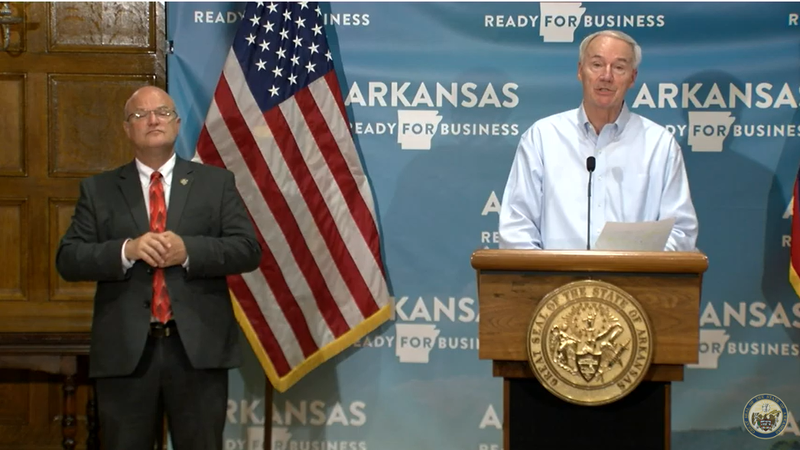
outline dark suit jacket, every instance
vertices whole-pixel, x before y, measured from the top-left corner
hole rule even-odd
[[[236,188],[233,174],[227,170],[177,159],[172,178],[166,228],[183,238],[189,259],[188,271],[179,265],[165,268],[165,278],[179,335],[194,368],[231,368],[242,364],[239,343],[241,333],[233,312],[226,276],[254,271],[260,263],[261,252],[252,223]],[[122,266],[121,250],[124,239],[137,237],[149,231],[149,222],[138,172],[133,161],[125,166],[84,179],[80,186],[80,194],[70,226],[60,242],[56,258],[57,269],[64,279],[70,281],[97,281],[91,337],[90,376],[99,377],[127,375],[133,372],[143,352],[151,319],[152,267],[140,260],[125,273]]]

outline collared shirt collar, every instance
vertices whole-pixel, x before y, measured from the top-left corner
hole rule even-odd
[[[157,170],[162,174],[162,183],[166,185],[171,185],[172,173],[176,163],[176,155],[173,151],[173,154],[169,160]],[[153,169],[147,166],[137,159],[135,159],[136,166],[142,180],[143,184],[149,185],[151,175],[154,171]]]
[[[622,133],[630,118],[631,114],[626,102],[623,102],[622,108],[616,120],[612,123],[613,127],[614,136],[617,137]],[[582,125],[584,132],[594,135],[598,135],[599,134],[594,132],[593,127],[589,121],[585,111],[583,103],[582,102],[578,110],[578,123]]]

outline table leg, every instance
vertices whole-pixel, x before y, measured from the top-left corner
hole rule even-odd
[[[62,435],[63,437],[62,446],[64,450],[75,450],[77,429],[76,406],[75,392],[76,390],[75,375],[67,375],[64,382],[63,389],[64,408],[62,418]]]

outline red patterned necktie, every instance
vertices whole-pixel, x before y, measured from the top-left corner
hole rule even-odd
[[[165,231],[166,219],[166,206],[161,173],[154,171],[151,175],[151,180],[149,192],[150,226],[150,230],[155,233],[161,233]],[[153,296],[151,306],[153,315],[159,322],[166,323],[171,317],[171,310],[169,297],[165,282],[163,269],[157,267],[154,272],[153,281]]]

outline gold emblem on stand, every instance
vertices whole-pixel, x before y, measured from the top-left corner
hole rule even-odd
[[[542,385],[559,398],[579,405],[601,405],[617,401],[635,389],[643,378],[650,366],[653,352],[652,327],[644,310],[635,298],[623,290],[609,283],[593,280],[571,282],[554,290],[541,300],[529,325],[527,350],[530,366]]]

